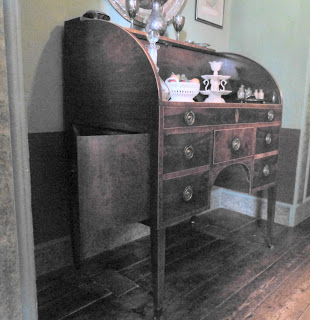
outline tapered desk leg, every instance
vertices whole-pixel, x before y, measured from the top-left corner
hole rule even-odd
[[[153,290],[154,312],[154,320],[162,320],[163,314],[163,308],[164,288],[165,266],[165,244],[166,232],[165,228],[158,230],[152,227],[151,230],[151,247],[152,263],[153,285]]]
[[[273,230],[273,226],[275,217],[276,197],[276,185],[271,187],[268,190],[268,196],[267,215],[267,229],[268,245],[271,249],[273,246],[272,242]]]

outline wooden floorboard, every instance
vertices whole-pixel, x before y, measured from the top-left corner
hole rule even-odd
[[[310,218],[294,228],[276,225],[274,235],[274,249],[269,249],[266,245],[266,222],[224,209],[218,209],[197,217],[195,225],[188,221],[167,229],[165,305],[165,320],[227,320],[232,319],[241,320],[245,319],[268,320],[282,319],[295,320],[310,320],[310,254]],[[152,294],[149,238],[145,237],[85,261],[83,269],[76,271],[71,267],[37,278],[38,293],[39,320],[151,320],[153,303]]]

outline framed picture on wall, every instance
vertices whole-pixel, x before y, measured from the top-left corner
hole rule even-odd
[[[196,0],[196,20],[204,23],[209,24],[215,27],[221,28],[223,27],[224,5],[224,0]]]

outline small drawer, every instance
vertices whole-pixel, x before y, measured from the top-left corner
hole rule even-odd
[[[188,169],[196,167],[210,164],[211,146],[211,132],[206,133],[197,133],[175,134],[166,134],[164,137],[164,145],[163,168],[163,172],[166,173]]]
[[[177,178],[166,180],[163,183],[163,222],[173,218],[180,217],[184,214],[200,209],[205,210],[209,207],[210,192],[209,183],[209,172],[205,170],[205,172],[197,174],[189,175]]]
[[[235,129],[219,130],[214,132],[214,152],[213,163],[220,163],[235,159],[247,157],[253,155],[254,147],[254,139],[255,137],[254,132],[254,128],[246,128],[242,129]]]
[[[185,127],[189,127],[206,126],[224,124],[232,124],[236,123],[236,109],[232,108],[192,108],[188,109],[188,108],[181,107],[179,108],[164,108],[164,128]]]
[[[274,156],[268,157],[257,160],[254,163],[253,189],[276,181],[277,162],[278,156],[276,155]]]
[[[276,150],[278,149],[279,141],[279,137],[280,127],[265,127],[261,128],[257,128],[256,137],[256,144],[255,153],[258,154],[264,153]]]
[[[271,123],[277,121],[281,121],[282,117],[282,110],[280,109],[253,109],[249,108],[243,109],[239,108],[239,123],[250,123],[265,122],[269,122]]]

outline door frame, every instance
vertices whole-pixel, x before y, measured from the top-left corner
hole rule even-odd
[[[34,320],[38,319],[37,310],[37,301],[36,280],[34,250],[34,241],[32,217],[31,202],[31,192],[30,169],[28,139],[28,123],[24,97],[23,72],[23,63],[21,45],[21,37],[20,14],[19,0],[3,0],[3,12],[5,32],[8,94],[12,154],[14,195],[17,231],[18,255],[20,270],[21,305],[23,320]]]

